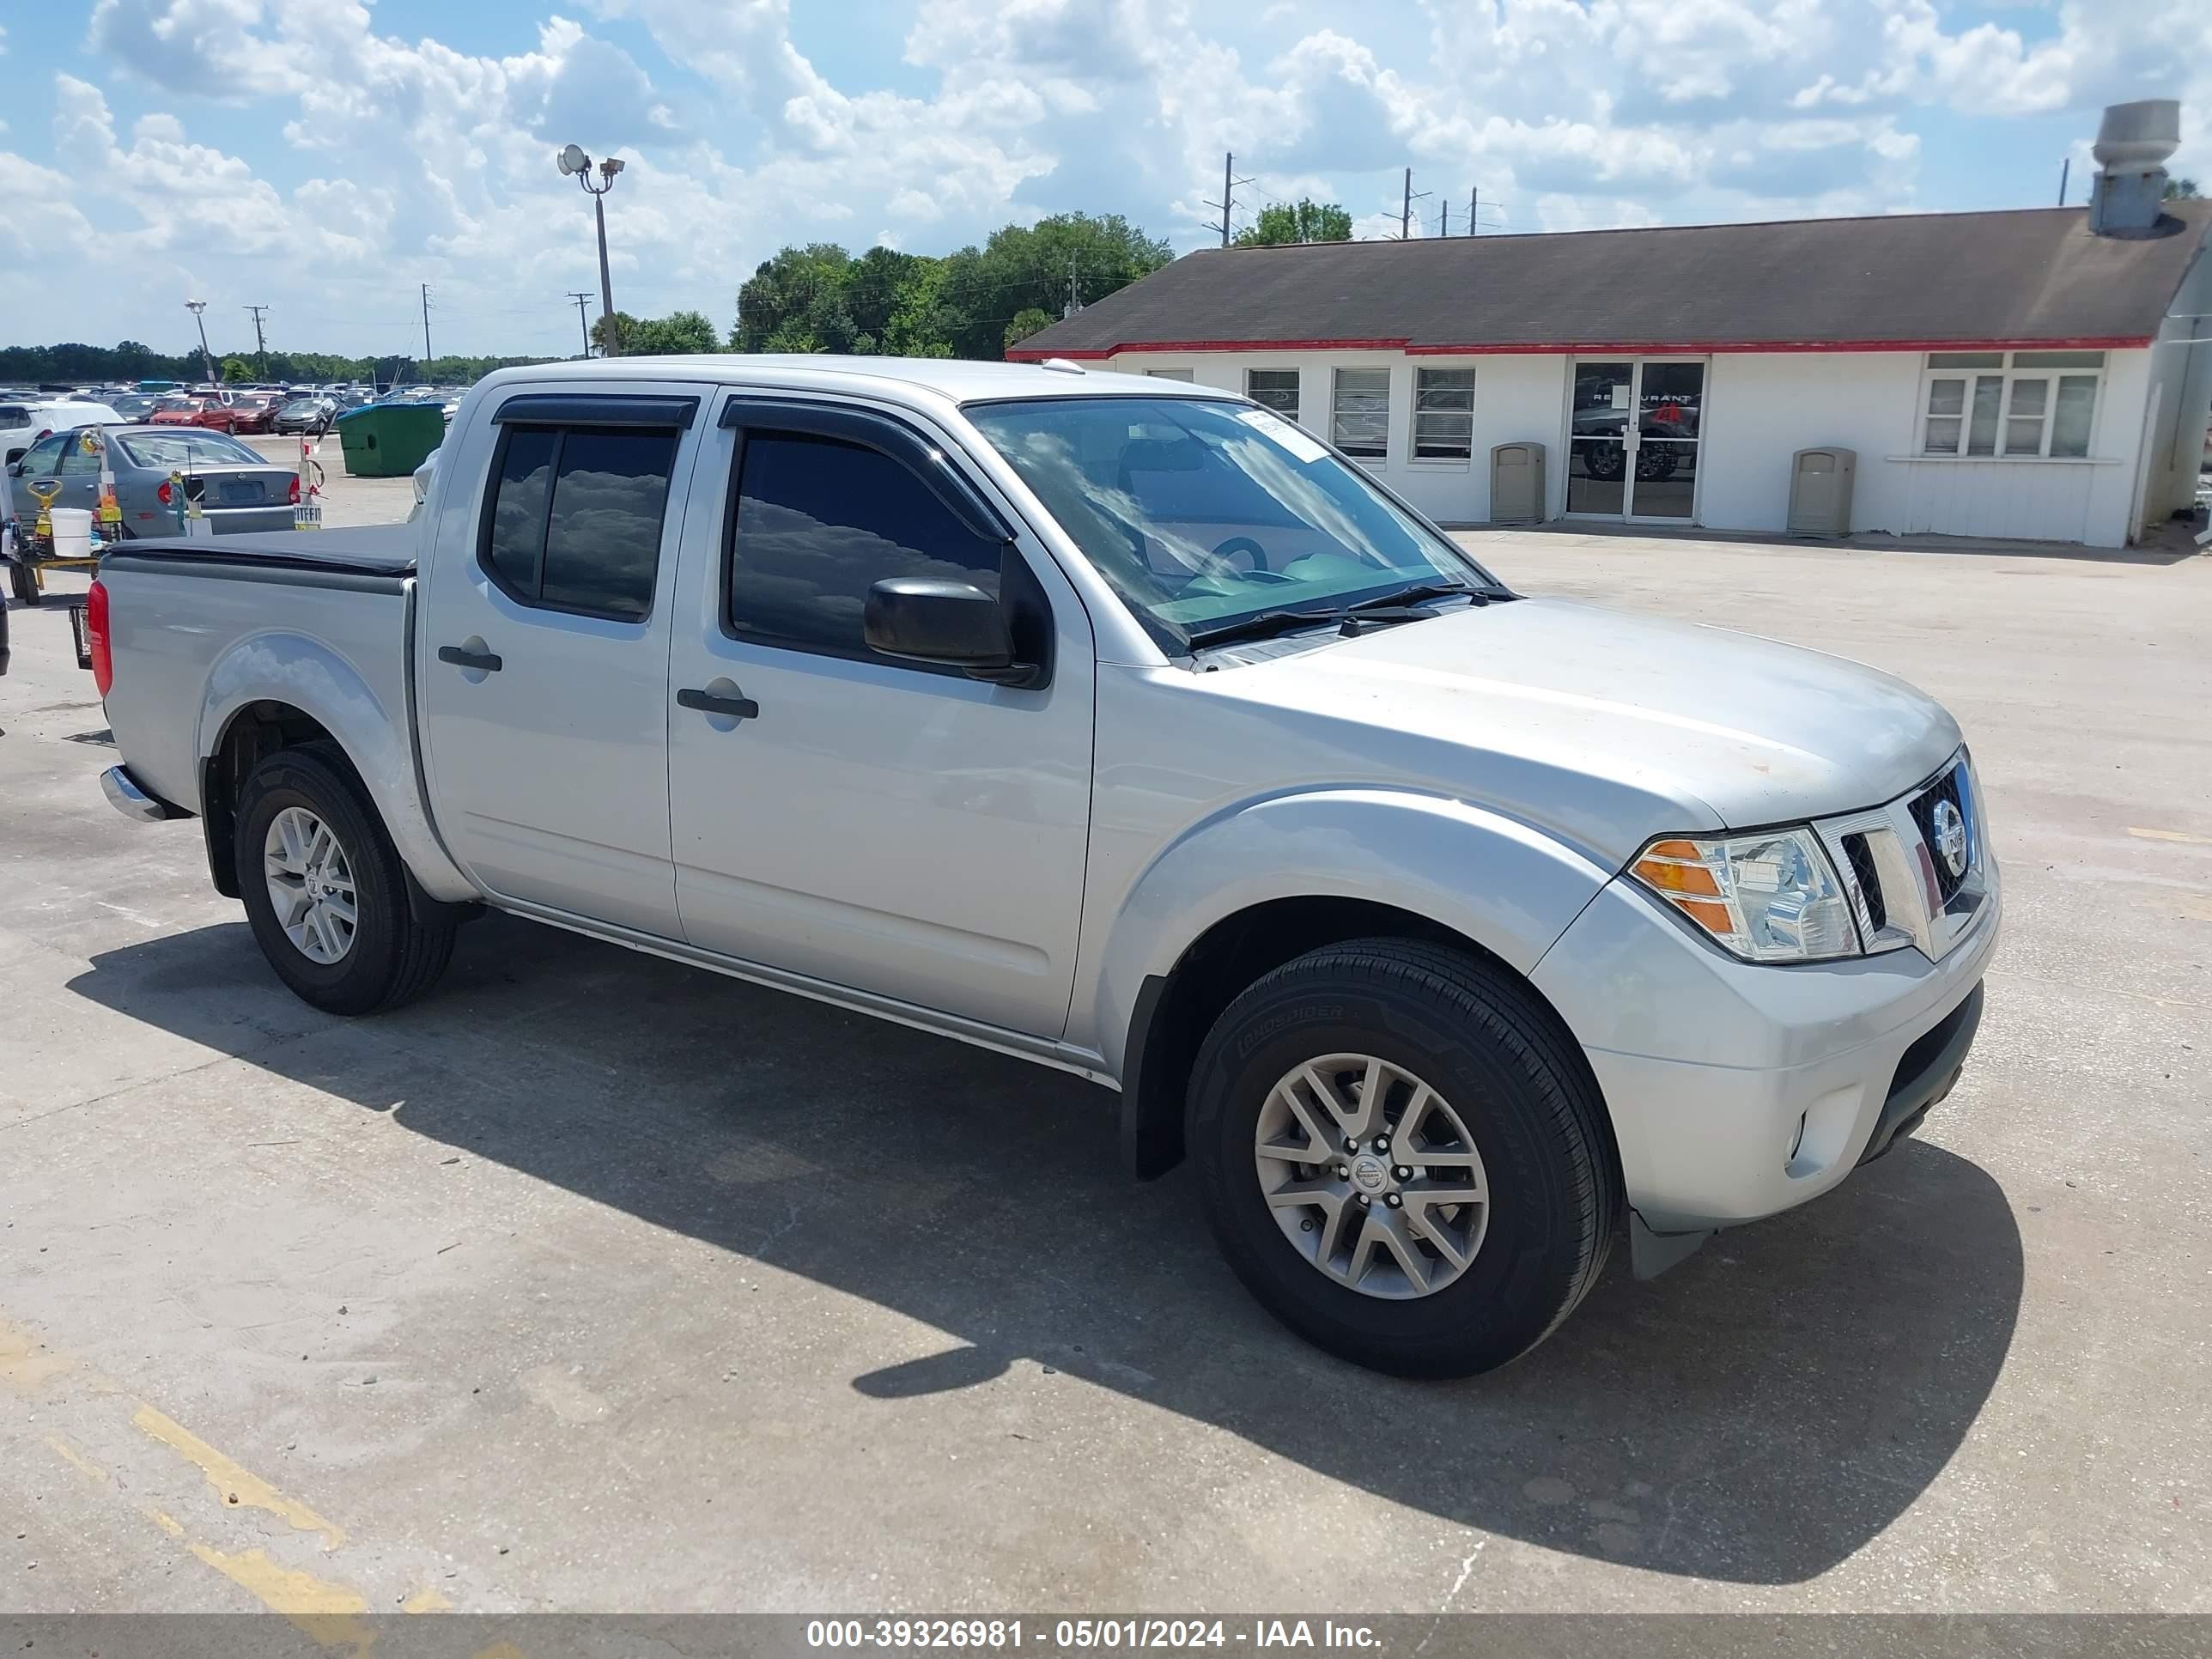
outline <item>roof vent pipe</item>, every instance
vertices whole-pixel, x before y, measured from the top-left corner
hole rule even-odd
[[[2114,105],[2106,108],[2093,152],[2100,167],[2093,182],[2089,210],[2089,228],[2097,234],[2124,237],[2153,234],[2162,212],[2162,197],[2168,176],[2162,164],[2178,149],[2180,140],[2179,100],[2154,99]]]

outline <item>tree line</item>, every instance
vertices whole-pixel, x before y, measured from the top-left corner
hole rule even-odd
[[[739,286],[733,325],[726,337],[705,313],[688,308],[656,319],[617,312],[592,325],[592,343],[603,354],[611,343],[622,356],[701,355],[721,351],[823,353],[999,360],[1009,348],[1076,307],[1093,302],[1169,263],[1172,248],[1118,216],[1068,213],[998,229],[982,243],[936,257],[875,246],[857,256],[831,242],[785,246]],[[271,350],[263,356],[228,356],[221,367],[225,380],[471,382],[493,368],[555,360],[540,357],[444,356],[423,363],[401,356],[375,358]],[[197,350],[168,356],[128,339],[110,349],[76,343],[0,349],[0,382],[202,380],[205,368]],[[1352,218],[1341,205],[1306,201],[1270,205],[1235,240],[1240,246],[1350,240]]]

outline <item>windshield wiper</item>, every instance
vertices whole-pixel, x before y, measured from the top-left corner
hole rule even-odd
[[[1211,628],[1188,630],[1188,645],[1195,648],[1240,640],[1265,638],[1300,628],[1340,624],[1350,613],[1343,608],[1314,611],[1268,611]]]

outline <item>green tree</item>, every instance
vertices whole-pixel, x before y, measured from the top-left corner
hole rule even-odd
[[[1024,310],[1036,309],[1055,317],[1069,297],[1088,304],[1158,269],[1173,257],[1167,241],[1149,237],[1121,216],[1072,213],[1048,216],[1030,226],[1007,226],[994,233],[981,249],[963,249],[948,257],[943,303],[960,313],[951,339],[956,356],[988,360],[1004,355],[1006,326]]]
[[[954,355],[952,338],[963,319],[945,301],[944,289],[948,270],[945,260],[918,259],[900,282],[880,338],[885,356],[945,359]]]
[[[1050,325],[1054,319],[1050,313],[1038,307],[1028,307],[1018,313],[1006,325],[1003,334],[1002,349],[1010,349],[1021,340]]]
[[[2203,194],[2197,181],[2192,178],[2183,176],[2169,178],[2162,191],[2163,198],[2168,200],[2188,199],[2199,199]]]
[[[252,380],[255,378],[253,365],[240,356],[230,356],[224,359],[222,365],[222,376],[225,384],[239,384]]]
[[[824,243],[781,249],[739,288],[732,348],[744,353],[770,349],[766,342],[787,327],[813,335],[819,343],[814,349],[846,350],[860,331],[843,302],[847,273],[853,261],[844,248]]]
[[[1307,198],[1292,204],[1273,204],[1263,208],[1255,223],[1237,234],[1234,241],[1238,247],[1350,240],[1352,235],[1352,217],[1346,209],[1337,204],[1318,204]]]
[[[623,339],[624,356],[666,356],[711,354],[721,349],[721,338],[709,319],[696,310],[684,310],[664,318],[635,322]]]
[[[590,337],[593,345],[602,355],[624,355],[628,350],[628,343],[638,325],[638,319],[626,313],[616,311],[603,315],[591,324]]]

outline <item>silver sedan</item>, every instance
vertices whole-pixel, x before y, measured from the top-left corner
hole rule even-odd
[[[299,478],[295,468],[272,464],[239,439],[215,431],[178,426],[112,426],[100,428],[108,445],[124,538],[152,538],[180,535],[179,490],[171,480],[179,475],[186,481],[185,495],[198,489],[208,530],[216,534],[291,529]],[[99,495],[100,457],[84,451],[78,428],[40,441],[6,470],[15,512],[27,520],[38,510],[27,483],[49,477],[61,485],[55,506],[94,507]]]

